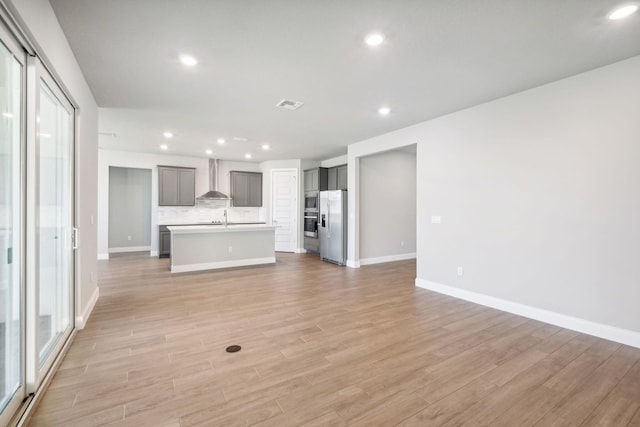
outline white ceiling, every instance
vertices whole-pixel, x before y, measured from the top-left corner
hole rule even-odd
[[[621,2],[608,0],[278,0],[263,1],[235,0],[50,0],[100,108],[100,131],[116,136],[100,135],[100,148],[159,153],[159,144],[168,143],[169,153],[205,157],[205,148],[215,149],[214,157],[239,160],[249,151],[256,161],[295,158],[322,160],[346,153],[348,144],[640,54],[640,12],[622,21],[608,21],[607,14]],[[384,44],[374,49],[363,44],[365,35],[375,30],[387,35]],[[299,110],[291,111],[275,107],[284,98],[305,102]],[[200,64],[188,69],[177,60],[182,52],[196,56]],[[379,117],[377,108],[386,104],[393,110],[388,117]],[[169,129],[176,137],[166,141],[161,134]],[[248,142],[230,142],[233,136],[248,138]],[[229,142],[221,147],[214,141],[221,136]],[[269,143],[273,149],[264,153],[259,145]]]

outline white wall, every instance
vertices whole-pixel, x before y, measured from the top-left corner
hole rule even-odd
[[[326,159],[320,162],[320,167],[331,168],[331,167],[340,166],[348,163],[348,157],[345,153],[345,155],[343,155],[328,159]]]
[[[360,223],[360,265],[404,259],[415,258],[416,246],[416,154],[407,152],[395,150],[363,157],[360,161],[360,204],[361,208]]]
[[[306,170],[315,168],[320,167],[321,162],[319,161],[314,160],[302,159],[301,162],[301,170],[304,171]],[[345,162],[343,163],[346,163],[346,159]]]
[[[45,0],[7,0],[6,4],[12,11],[28,36],[35,45],[44,63],[48,65],[59,79],[77,107],[76,170],[76,225],[80,231],[79,249],[76,255],[77,268],[76,275],[76,325],[82,328],[98,294],[97,281],[96,241],[97,233],[95,222],[97,207],[97,173],[98,112],[96,103],[71,50],[49,2]]]
[[[640,255],[640,193],[639,189],[640,129],[640,56],[628,60],[349,146],[349,163],[358,163],[358,154],[417,142],[417,228],[418,284],[499,305],[592,333],[640,346],[640,294],[638,262]],[[430,224],[431,215],[441,216],[442,224]],[[463,266],[464,276],[457,276],[457,266]]]

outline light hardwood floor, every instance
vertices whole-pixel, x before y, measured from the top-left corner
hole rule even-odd
[[[227,426],[244,425],[277,426],[401,425],[406,426],[464,425],[516,426],[527,425],[640,425],[640,350],[480,306],[414,287],[415,261],[403,261],[352,269],[325,263],[310,255],[278,254],[276,265],[223,271],[170,275],[167,260],[128,255],[100,263],[100,298],[86,328],[80,332],[31,420],[30,426],[78,426],[107,424],[117,426]],[[231,343],[243,346],[239,353],[224,352]]]

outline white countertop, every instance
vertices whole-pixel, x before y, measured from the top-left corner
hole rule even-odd
[[[166,221],[162,220],[155,225],[160,226],[169,226],[200,225],[221,225],[218,223],[215,224],[211,221],[184,221],[180,220],[172,221]],[[267,224],[263,221],[261,222],[255,221],[257,222],[252,222],[230,221],[228,226],[235,225],[256,225],[263,224],[261,225]]]
[[[173,233],[180,234],[207,233],[219,233],[236,232],[259,231],[275,230],[278,227],[265,224],[231,224],[227,226],[221,225],[178,225],[168,226],[167,229]]]

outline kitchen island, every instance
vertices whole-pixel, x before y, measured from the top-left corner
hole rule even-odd
[[[170,269],[172,273],[196,271],[252,265],[275,263],[275,226],[260,224],[249,225],[245,224],[238,224],[234,225],[176,225],[167,227],[171,234],[171,250]]]

